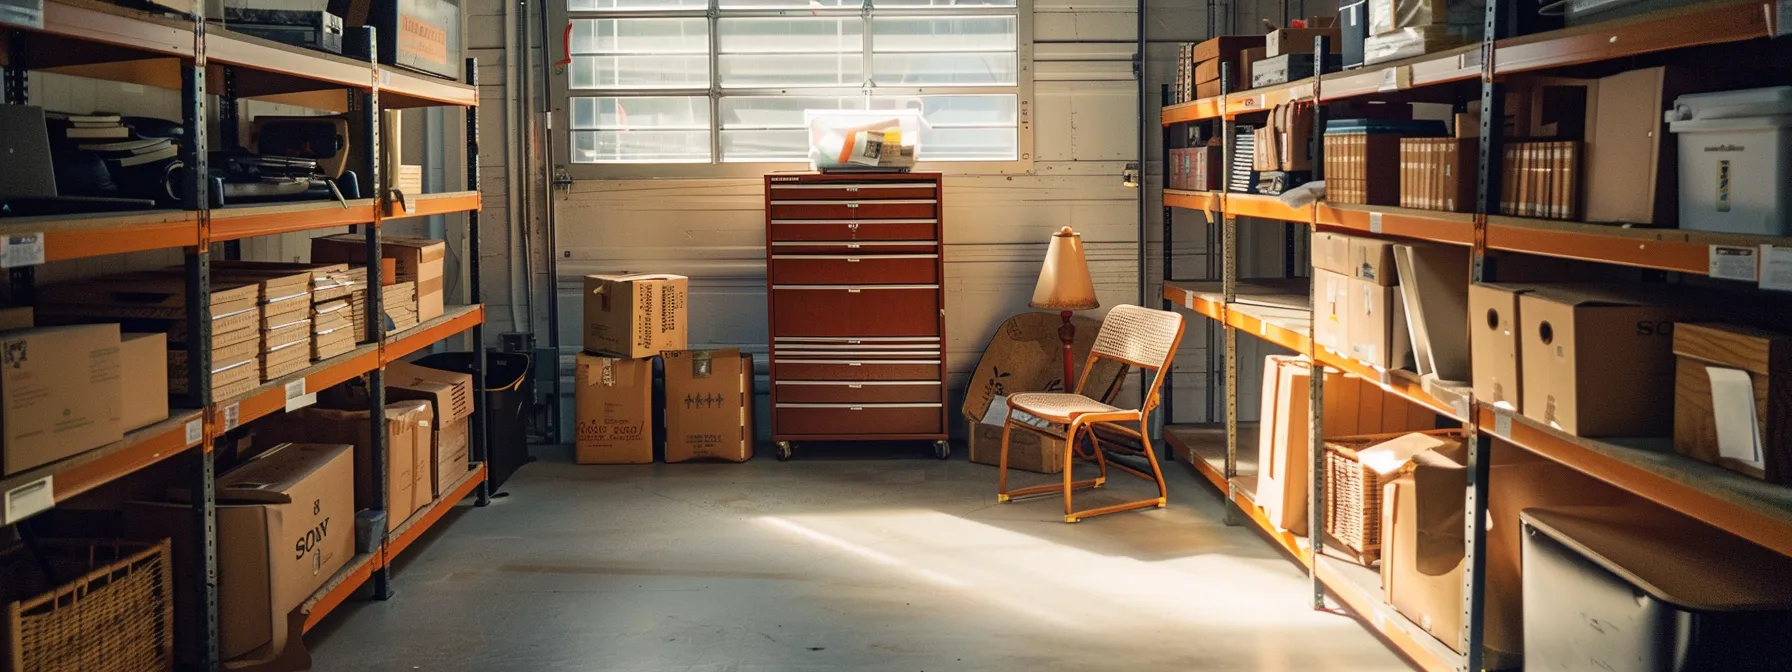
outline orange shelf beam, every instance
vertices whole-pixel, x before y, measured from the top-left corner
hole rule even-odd
[[[87,492],[197,446],[203,442],[203,420],[197,410],[177,410],[169,419],[128,433],[119,441],[46,465],[0,479],[0,492],[8,492],[16,488],[39,481],[47,477],[51,479],[53,503],[59,504]],[[196,439],[189,442],[188,435],[197,435]]]
[[[375,201],[371,199],[350,200],[347,205],[333,201],[321,201],[221,209],[212,211],[211,236],[214,241],[221,241],[372,223],[375,215]]]
[[[381,67],[379,74],[382,98],[382,106],[393,109],[417,107],[444,106],[471,107],[478,105],[478,94],[475,88],[465,84],[414,73]],[[393,98],[389,101],[385,99],[389,96]]]
[[[58,222],[8,222],[6,228],[15,232],[44,224],[46,261],[58,261],[169,248],[191,247],[198,244],[197,219],[195,213],[180,211],[161,211],[153,214],[114,216],[110,219],[63,220]]]
[[[1317,206],[1317,221],[1322,228],[1337,229],[1357,233],[1393,236],[1468,246],[1473,244],[1473,214],[1449,213],[1374,206],[1336,205],[1322,203]]]
[[[1216,192],[1211,192],[1176,190],[1164,190],[1163,199],[1165,207],[1173,207],[1210,212],[1218,211],[1221,207],[1221,195]]]
[[[1488,223],[1488,247],[1493,249],[1567,258],[1584,259],[1617,264],[1703,275],[1709,272],[1709,243],[1693,242],[1687,232],[1676,230],[1641,230],[1568,222],[1548,222],[1500,218]],[[1780,239],[1762,239],[1761,243]]]
[[[299,608],[306,615],[302,631],[309,632],[335,609],[343,603],[361,586],[371,578],[373,571],[385,566],[381,552],[357,555]]]
[[[1655,469],[1645,468],[1640,461],[1622,459],[1616,455],[1643,450],[1602,445],[1596,440],[1570,436],[1542,426],[1522,416],[1481,404],[1478,409],[1480,427],[1504,440],[1599,479],[1619,488],[1783,554],[1792,556],[1792,509],[1749,505],[1747,493],[1729,496],[1694,480],[1693,469],[1704,469],[1719,474],[1715,479],[1743,482],[1752,487],[1769,487],[1738,474],[1722,472],[1687,458],[1664,460],[1668,463]]]
[[[58,35],[87,41],[139,50],[153,54],[178,57],[191,60],[194,54],[194,39],[191,25],[174,22],[165,22],[147,13],[116,7],[101,7],[52,1],[43,3],[43,28],[34,32]]]
[[[479,192],[472,191],[430,194],[412,197],[409,210],[401,210],[398,201],[389,202],[384,219],[396,219],[461,213],[479,210],[482,206],[482,200]]]
[[[220,434],[230,428],[223,426],[230,406],[236,406],[237,425],[243,425],[285,409],[285,385],[302,377],[306,382],[306,391],[312,392],[333,386],[371,371],[380,366],[379,349],[373,345],[363,345],[354,351],[316,364],[303,371],[263,384],[253,391],[232,399],[215,402],[214,422],[219,423],[214,432]]]
[[[1218,97],[1211,97],[1169,106],[1162,108],[1161,119],[1163,125],[1167,126],[1173,124],[1219,118],[1223,104],[1222,99]]]
[[[1164,440],[1171,448],[1174,455],[1187,461],[1194,469],[1200,475],[1209,483],[1224,494],[1228,489],[1225,477],[1221,470],[1213,466],[1210,462],[1199,455],[1184,439],[1178,432],[1166,430],[1164,434]]]
[[[399,360],[430,345],[483,323],[484,317],[483,305],[451,306],[444,315],[399,334],[388,335],[381,360],[382,364]]]
[[[323,85],[318,88],[345,88],[361,90],[371,89],[375,78],[371,64],[340,56],[304,49],[208,26],[205,43],[207,58],[210,63],[290,76]]]
[[[451,487],[448,494],[438,499],[403,523],[389,536],[383,556],[389,564],[439,521],[454,505],[467,497],[486,478],[486,464],[475,463],[470,471]]]

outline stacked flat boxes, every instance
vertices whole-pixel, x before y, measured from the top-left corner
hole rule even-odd
[[[171,394],[187,394],[188,336],[185,280],[179,271],[153,271],[109,276],[39,288],[36,296],[38,321],[43,324],[119,322],[125,331],[166,333],[168,345],[168,380]],[[262,316],[259,285],[216,280],[211,285],[208,316],[212,333],[211,367],[213,397],[222,399],[247,392],[262,382],[259,361]]]

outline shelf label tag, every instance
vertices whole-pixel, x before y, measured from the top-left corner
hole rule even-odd
[[[1507,440],[1511,440],[1512,424],[1512,418],[1507,412],[1496,409],[1495,412],[1494,435],[1502,439]]]
[[[44,233],[31,233],[10,235],[0,238],[0,268],[12,268],[41,265],[45,262]]]
[[[188,422],[185,427],[185,444],[190,445],[198,444],[203,441],[203,424],[201,419],[196,418]]]
[[[290,382],[285,385],[285,411],[289,412],[309,406],[315,403],[317,399],[316,393],[307,394],[306,385],[306,379],[301,378]]]
[[[43,29],[44,4],[43,0],[0,0],[0,23],[36,29]]]
[[[3,509],[0,513],[0,524],[11,525],[31,516],[54,507],[53,475],[46,475],[40,479],[18,486],[7,491],[4,496]]]
[[[223,412],[224,420],[224,430],[227,431],[237,428],[240,423],[240,410],[239,403],[232,403],[225,407]]]
[[[1269,326],[1267,322],[1259,322],[1259,336],[1266,338],[1267,336],[1268,326]]]
[[[1758,278],[1758,250],[1752,247],[1709,245],[1709,274],[1711,278],[1751,282],[1756,282]]]
[[[1782,248],[1768,244],[1760,245],[1759,276],[1759,288],[1764,289],[1782,291],[1792,291],[1792,248]]]
[[[1402,90],[1412,87],[1410,66],[1396,66],[1383,71],[1382,79],[1378,86],[1378,92],[1389,92]]]
[[[1383,231],[1383,214],[1380,212],[1369,212],[1369,229],[1372,234],[1381,234]]]

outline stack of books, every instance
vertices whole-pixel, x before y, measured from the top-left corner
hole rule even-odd
[[[126,140],[132,137],[131,129],[123,124],[123,119],[119,115],[102,113],[86,114],[75,114],[50,111],[45,111],[45,117],[49,124],[52,141],[64,139],[77,142],[104,140]]]

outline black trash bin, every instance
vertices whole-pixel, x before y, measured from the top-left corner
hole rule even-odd
[[[517,353],[488,352],[486,386],[479,412],[483,414],[488,427],[490,440],[487,446],[487,467],[489,491],[495,494],[500,486],[523,465],[531,460],[527,447],[526,425],[535,394],[530,356]],[[472,352],[448,352],[429,355],[416,361],[418,365],[473,374],[476,364]]]

